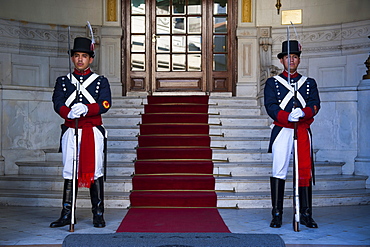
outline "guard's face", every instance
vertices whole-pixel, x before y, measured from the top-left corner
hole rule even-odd
[[[89,54],[81,52],[75,52],[71,58],[74,65],[77,70],[83,71],[89,67],[92,62],[93,62],[94,58],[89,55]]]
[[[294,54],[290,54],[290,73],[294,73],[297,69],[299,64],[300,64],[300,57],[298,55]],[[284,67],[285,70],[288,70],[288,55],[287,55],[280,59],[280,63],[282,63]]]

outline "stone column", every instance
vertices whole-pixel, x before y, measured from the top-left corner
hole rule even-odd
[[[2,142],[3,123],[2,119],[3,117],[3,109],[2,105],[3,99],[2,94],[3,96],[3,90],[1,82],[0,85],[0,124],[1,122],[0,129],[0,176],[5,174],[5,160],[2,154],[2,146],[3,140]]]
[[[365,175],[370,177],[370,125],[370,77],[369,79],[365,79],[361,81],[358,87],[358,139],[358,151],[357,156],[355,159],[355,174],[360,175]],[[370,178],[368,178],[366,183],[366,187],[370,189]]]
[[[246,28],[240,28],[237,30],[238,48],[238,78],[236,86],[236,96],[241,97],[256,97],[259,90],[259,86],[256,82],[258,81],[259,63],[258,52],[257,29],[253,27]]]
[[[114,96],[121,96],[125,93],[122,87],[121,70],[121,52],[122,54],[121,45],[122,32],[121,21],[121,0],[103,0],[103,25],[100,30],[100,62],[100,73],[108,78],[110,83],[112,94]]]

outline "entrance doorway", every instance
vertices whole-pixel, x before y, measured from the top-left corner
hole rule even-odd
[[[235,33],[236,21],[236,1],[226,0],[132,0],[122,1],[124,34],[122,46],[123,50],[123,75],[125,92],[146,91],[150,93],[163,92],[233,92],[233,85],[236,75],[236,37]]]

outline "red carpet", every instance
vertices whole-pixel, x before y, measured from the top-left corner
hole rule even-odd
[[[215,192],[215,179],[213,175],[212,149],[210,147],[210,143],[208,119],[208,96],[148,96],[148,105],[144,106],[145,112],[142,116],[142,121],[140,127],[140,135],[138,139],[137,158],[135,165],[135,174],[132,180],[133,189],[130,195],[130,209],[116,232],[230,232],[221,217],[217,209],[217,196]]]
[[[193,208],[181,209],[170,208],[164,209],[147,209],[131,208],[122,222],[117,232],[230,232],[216,209],[191,209]]]

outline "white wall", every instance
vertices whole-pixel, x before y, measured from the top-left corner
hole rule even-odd
[[[46,24],[54,24],[76,26],[85,26],[88,20],[93,25],[103,25],[103,0],[0,0],[0,18],[18,20]]]
[[[370,19],[370,0],[281,0],[282,6],[280,11],[287,10],[293,10],[302,9],[303,26],[329,25],[334,24],[351,22]],[[256,26],[269,26],[276,27],[281,26],[281,14],[277,16],[277,11],[275,7],[276,0],[256,0]]]

